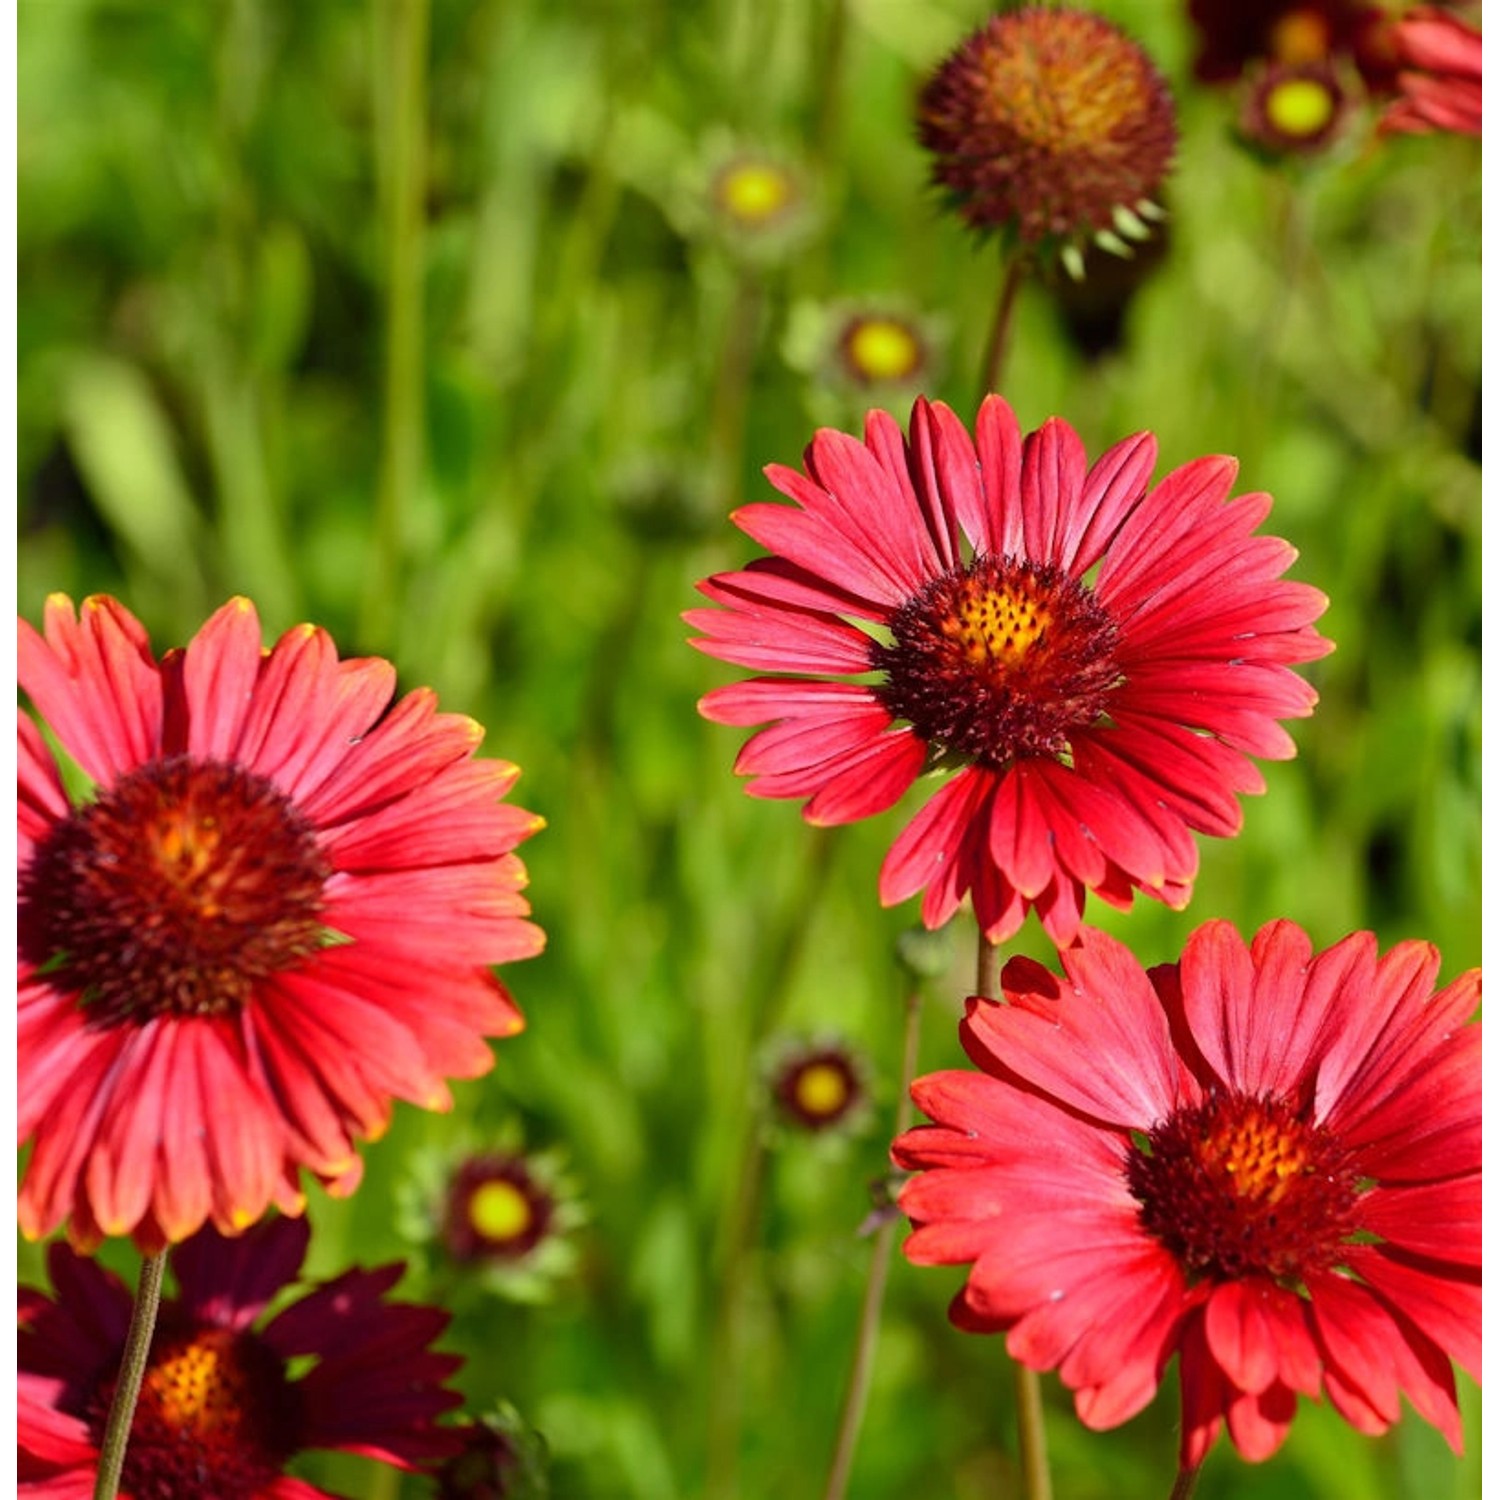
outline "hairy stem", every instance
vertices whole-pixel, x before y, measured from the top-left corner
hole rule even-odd
[[[117,1493],[134,1413],[154,1334],[167,1252],[162,1251],[143,1259],[119,1374],[102,1439],[93,1500],[113,1500]]]
[[[1005,269],[993,319],[983,355],[979,396],[980,401],[999,388],[1009,345],[1016,298],[1028,267],[1027,257],[1018,254],[1010,259]]]

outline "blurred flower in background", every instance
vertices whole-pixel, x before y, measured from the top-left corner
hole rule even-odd
[[[697,648],[722,660],[775,673],[713,690],[699,704],[706,718],[734,725],[770,724],[746,741],[734,765],[752,796],[807,798],[803,817],[819,826],[850,822],[891,808],[926,771],[954,770],[894,842],[880,871],[880,900],[892,905],[925,890],[921,920],[937,928],[971,895],[980,926],[993,942],[1013,936],[1033,907],[1054,943],[1073,941],[1088,891],[1124,907],[1138,888],[1178,908],[1187,902],[1198,864],[1192,830],[1229,837],[1241,827],[1237,795],[1264,787],[1247,755],[1289,759],[1296,749],[1277,720],[1310,714],[1317,693],[1288,667],[1333,649],[1311,626],[1327,605],[1316,588],[1280,579],[1296,552],[1278,538],[1251,535],[1271,507],[1266,494],[1229,497],[1238,465],[1227,457],[1196,459],[1150,485],[1157,443],[1145,432],[1119,442],[1089,467],[1080,438],[1057,417],[1023,440],[1012,408],[995,395],[982,404],[973,439],[950,408],[918,398],[908,439],[885,411],[870,412],[864,440],[820,429],[806,452],[806,474],[771,464],[766,476],[794,505],[752,503],[733,513],[734,524],[773,553],[698,585],[716,607],[687,611]]]
[[[1478,136],[1482,128],[1482,39],[1479,30],[1460,15],[1430,6],[1418,6],[1409,11],[1393,28],[1400,65],[1397,82],[1401,97],[1384,115],[1381,126],[1388,131],[1422,132],[1440,130]]]
[[[799,1043],[784,1042],[775,1048],[766,1074],[779,1119],[794,1131],[821,1134],[827,1132],[854,1133],[870,1114],[867,1066],[852,1048],[840,1041],[828,1038]]]
[[[414,1152],[406,1179],[397,1187],[398,1228],[408,1240],[425,1248],[433,1273],[451,1268],[460,1282],[471,1281],[488,1291],[517,1302],[535,1303],[549,1300],[578,1264],[577,1232],[586,1219],[576,1185],[568,1176],[560,1151],[527,1151],[514,1123],[490,1135],[486,1144],[471,1130],[446,1146]]]
[[[1238,127],[1246,143],[1270,156],[1317,153],[1340,137],[1351,112],[1351,101],[1334,68],[1326,60],[1292,64],[1276,63],[1253,71],[1247,80]]]
[[[862,411],[873,398],[884,401],[909,400],[943,378],[943,340],[938,319],[914,312],[903,299],[875,296],[843,298],[827,302],[804,300],[791,306],[781,347],[789,365],[809,377],[808,407],[820,419],[840,421],[852,410]]]
[[[948,191],[958,212],[976,229],[1000,231],[1026,245],[1067,249],[1074,264],[1081,244],[1091,238],[1127,254],[1127,239],[1144,239],[1177,144],[1176,114],[1164,79],[1145,52],[1109,21],[1081,9],[1030,6],[996,15],[960,45],[924,86],[917,107],[918,139],[933,155],[932,180]]]
[[[457,1424],[454,1429],[463,1445],[460,1451],[445,1459],[435,1470],[435,1493],[439,1500],[545,1500],[551,1491],[547,1475],[547,1448],[540,1434],[529,1427],[511,1404],[501,1402],[485,1415],[466,1423]]]
[[[1388,12],[1381,6],[1360,0],[1189,0],[1188,15],[1199,36],[1193,71],[1200,80],[1211,83],[1231,82],[1256,65],[1273,64],[1295,67],[1344,59],[1353,64],[1368,89],[1378,92],[1392,88],[1397,65]]]
[[[1074,275],[1059,267],[1048,268],[1042,281],[1073,347],[1090,362],[1123,352],[1127,346],[1128,318],[1137,293],[1161,271],[1170,254],[1173,241],[1170,221],[1162,223],[1147,241],[1136,246],[1133,254],[1125,258],[1090,243],[1082,252],[1082,275]]]
[[[21,620],[18,682],[71,761],[66,783],[36,719],[19,717],[19,1140],[33,1144],[17,1207],[22,1231],[39,1238],[64,1222],[77,1245],[130,1232],[144,1249],[185,1238],[207,1220],[234,1234],[274,1204],[300,1213],[299,1169],[306,1167],[337,1193],[353,1190],[362,1165],[353,1140],[382,1133],[396,1097],[439,1110],[451,1105],[445,1078],[478,1076],[494,1063],[485,1038],[520,1031],[522,1017],[488,965],[533,956],[544,943],[521,893],[527,872],[513,851],[543,820],[501,800],[520,772],[512,764],[474,758],[484,731],[468,717],[437,713],[434,694],[419,689],[391,705],[396,669],[378,658],[341,661],[326,631],[300,625],[266,651],[255,607],[242,598],[222,606],[185,647],[156,662],[141,624],[115,599],[51,597],[42,634]]]
[[[781,260],[806,241],[818,226],[819,215],[809,170],[790,153],[709,131],[698,202],[683,206],[684,229],[708,233],[739,257],[751,262],[769,263]]]
[[[900,1194],[914,1227],[905,1251],[916,1264],[973,1264],[949,1316],[969,1332],[1006,1332],[1009,1354],[1036,1369],[1058,1369],[1086,1426],[1108,1429],[1138,1412],[1153,1398],[1171,1355],[1180,1355],[1183,1466],[1201,1463],[1224,1423],[1243,1457],[1264,1460],[1285,1440],[1300,1395],[1326,1398],[1358,1432],[1380,1434],[1399,1418],[1402,1394],[1459,1451],[1463,1441],[1450,1359],[1480,1379],[1480,1025],[1465,1023],[1480,1001],[1478,970],[1433,993],[1441,959],[1430,943],[1402,942],[1380,958],[1373,934],[1359,932],[1319,954],[1297,925],[1269,923],[1248,947],[1228,922],[1208,922],[1189,937],[1180,962],[1145,971],[1121,942],[1089,929],[1060,955],[1065,981],[1029,959],[1013,959],[1002,974],[1007,1005],[971,999],[960,1037],[978,1071],[939,1072],[916,1081],[914,1099],[936,1123],[904,1133],[892,1148],[896,1164],[919,1173]]]
[[[429,1348],[450,1322],[446,1311],[385,1300],[405,1269],[398,1263],[371,1270],[352,1270],[316,1287],[255,1328],[270,1301],[296,1279],[310,1239],[306,1221],[274,1217],[229,1240],[208,1226],[173,1251],[169,1263],[179,1291],[163,1301],[125,1456],[121,1493],[153,1500],[320,1496],[328,1493],[282,1473],[292,1456],[309,1449],[340,1449],[409,1471],[455,1451],[458,1435],[434,1420],[463,1401],[443,1384],[463,1361]],[[113,1274],[56,1242],[47,1255],[55,1298],[23,1285],[20,1294],[18,1346],[18,1476],[26,1493],[86,1496],[92,1492],[100,1442],[131,1315],[132,1295]]]

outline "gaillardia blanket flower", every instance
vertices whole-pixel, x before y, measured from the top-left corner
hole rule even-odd
[[[717,606],[684,615],[704,636],[692,643],[713,657],[773,673],[712,691],[699,704],[706,718],[739,726],[775,721],[746,742],[735,764],[753,796],[809,798],[803,814],[812,824],[843,824],[890,808],[925,770],[955,770],[895,842],[880,873],[880,899],[892,905],[925,888],[922,921],[940,927],[970,892],[980,925],[995,942],[1013,935],[1031,907],[1057,944],[1073,940],[1088,891],[1127,907],[1136,888],[1180,907],[1198,868],[1192,830],[1227,837],[1241,826],[1237,794],[1264,789],[1248,754],[1280,759],[1295,752],[1278,719],[1309,714],[1317,694],[1287,667],[1333,649],[1311,626],[1327,604],[1315,588],[1279,577],[1296,554],[1283,540],[1252,534],[1271,506],[1264,493],[1228,498],[1238,466],[1226,456],[1195,459],[1150,486],[1157,444],[1147,432],[1123,440],[1089,467],[1078,434],[1056,417],[1023,441],[1010,406],[991,395],[978,413],[975,442],[946,405],[917,400],[908,443],[888,413],[870,412],[863,442],[829,429],[814,435],[802,474],[775,464],[766,474],[796,505],[750,504],[733,513],[736,525],[775,554],[698,585]]]
[[[1031,5],[1001,12],[969,36],[937,70],[921,92],[917,107],[918,137],[933,156],[932,180],[949,192],[959,213],[976,229],[1004,231],[1023,244],[1063,246],[1077,274],[1079,243],[1093,237],[1127,255],[1127,239],[1148,237],[1147,219],[1160,216],[1156,198],[1175,153],[1177,134],[1174,108],[1164,79],[1144,51],[1111,23],[1090,12],[1065,6]]]
[[[1199,1464],[1226,1420],[1233,1443],[1250,1460],[1267,1458],[1286,1436],[1299,1394],[1326,1398],[1361,1433],[1381,1433],[1399,1417],[1401,1394],[1458,1449],[1462,1439],[1450,1358],[1480,1378],[1480,1025],[1464,1023],[1481,998],[1478,970],[1433,993],[1440,957],[1431,944],[1404,941],[1380,957],[1373,934],[1358,932],[1319,954],[1292,922],[1269,923],[1248,947],[1229,923],[1208,922],[1189,938],[1180,961],[1145,972],[1121,943],[1089,929],[1061,957],[1065,980],[1029,960],[1012,959],[1002,976],[1007,1005],[972,999],[960,1035],[979,1072],[947,1071],[917,1080],[912,1096],[935,1123],[904,1133],[892,1147],[896,1164],[917,1171],[899,1200],[915,1226],[905,1251],[915,1264],[973,1264],[949,1315],[964,1330],[1006,1333],[1010,1355],[1035,1369],[1057,1368],[1087,1426],[1103,1429],[1124,1421],[1149,1403],[1174,1352],[1180,1356],[1184,1466]]]
[[[384,1300],[403,1272],[401,1263],[344,1273],[285,1307],[259,1329],[253,1327],[275,1295],[296,1277],[309,1241],[306,1221],[276,1218],[228,1240],[207,1226],[170,1256],[179,1294],[163,1302],[128,1441],[120,1492],[144,1500],[310,1500],[328,1493],[282,1472],[291,1456],[307,1449],[336,1449],[411,1470],[455,1451],[459,1434],[435,1425],[435,1417],[460,1405],[463,1397],[442,1384],[463,1361],[428,1348],[450,1320],[444,1311]],[[85,1499],[93,1492],[100,1443],[131,1315],[132,1295],[114,1275],[58,1242],[48,1248],[55,1300],[32,1288],[21,1287],[18,1344],[18,1493]]]
[[[1382,117],[1383,130],[1422,133],[1435,130],[1478,136],[1482,130],[1482,38],[1478,29],[1461,17],[1431,6],[1416,6],[1394,25],[1395,48],[1401,67],[1397,80],[1401,97]]]
[[[518,769],[474,756],[483,732],[470,718],[437,712],[432,692],[418,689],[390,707],[396,669],[380,659],[340,660],[327,633],[307,625],[290,630],[266,652],[254,607],[241,598],[222,607],[185,648],[155,661],[142,625],[114,599],[51,598],[42,633],[20,622],[19,681],[38,715],[94,787],[83,801],[72,800],[37,722],[23,712],[19,724],[18,1131],[33,1147],[17,1205],[22,1231],[40,1238],[65,1220],[76,1245],[130,1232],[145,1250],[185,1238],[208,1219],[230,1234],[246,1227],[272,1204],[299,1213],[298,1168],[307,1168],[336,1191],[352,1190],[361,1164],[352,1137],[378,1135],[396,1097],[439,1109],[451,1103],[444,1078],[477,1076],[493,1064],[484,1036],[516,1032],[522,1019],[488,965],[536,954],[544,937],[526,918],[525,870],[513,850],[542,820],[502,801]]]

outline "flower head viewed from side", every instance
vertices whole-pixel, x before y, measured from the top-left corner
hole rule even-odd
[[[1378,1435],[1398,1419],[1402,1395],[1459,1450],[1461,1433],[1451,1360],[1480,1378],[1480,1026],[1464,1024],[1481,997],[1477,970],[1433,994],[1440,958],[1430,944],[1404,941],[1380,957],[1372,934],[1358,933],[1319,953],[1294,923],[1272,922],[1248,946],[1227,922],[1209,922],[1190,936],[1180,962],[1145,972],[1118,941],[1088,929],[1062,957],[1065,980],[1027,959],[1011,960],[1002,978],[1008,1005],[971,999],[961,1038],[978,1071],[948,1071],[918,1079],[912,1096],[932,1120],[895,1141],[895,1163],[919,1174],[904,1186],[900,1204],[915,1225],[905,1251],[915,1264],[972,1265],[949,1315],[963,1330],[1006,1333],[1009,1354],[1035,1369],[1058,1369],[1085,1425],[1102,1430],[1124,1421],[1150,1402],[1174,1353],[1180,1357],[1183,1466],[1197,1466],[1226,1422],[1232,1442],[1250,1460],[1266,1459],[1285,1438],[1300,1395],[1326,1398],[1357,1431]]]
[[[208,1226],[171,1253],[179,1294],[163,1302],[127,1450],[120,1492],[146,1500],[255,1500],[310,1500],[327,1492],[282,1473],[292,1455],[310,1449],[337,1449],[410,1470],[437,1461],[457,1448],[457,1434],[434,1423],[438,1416],[460,1405],[463,1397],[443,1386],[462,1358],[429,1349],[450,1319],[440,1310],[385,1300],[404,1270],[400,1262],[372,1270],[352,1270],[316,1287],[256,1328],[269,1302],[297,1277],[310,1237],[305,1221],[274,1217],[229,1240]],[[131,1314],[131,1295],[115,1276],[56,1242],[48,1254],[55,1299],[31,1288],[21,1288],[18,1345],[20,1493],[85,1497],[92,1493],[101,1435]]]
[[[300,1213],[299,1168],[346,1192],[359,1180],[354,1136],[377,1137],[396,1098],[448,1108],[446,1078],[478,1076],[493,1064],[485,1038],[517,1032],[522,1019],[488,965],[535,955],[544,937],[526,918],[525,869],[513,850],[542,820],[500,800],[519,774],[512,764],[474,758],[483,731],[468,717],[438,713],[432,693],[418,689],[391,706],[396,670],[381,659],[340,660],[327,633],[308,625],[290,630],[267,652],[253,606],[240,598],[219,609],[185,649],[154,659],[143,627],[113,598],[88,598],[79,612],[59,595],[48,603],[43,634],[20,622],[19,679],[38,716],[94,787],[85,801],[72,801],[37,722],[23,713],[19,723],[19,1138],[33,1145],[17,1207],[23,1232],[41,1238],[64,1221],[77,1245],[128,1232],[147,1250],[185,1238],[207,1220],[233,1234],[275,1205]]]
[[[1435,130],[1479,136],[1482,129],[1482,39],[1479,30],[1461,17],[1431,6],[1417,6],[1406,14],[1394,27],[1395,44],[1401,67],[1397,80],[1401,96],[1381,120],[1384,130],[1421,133]]]
[[[1125,238],[1146,238],[1156,196],[1172,162],[1177,138],[1174,108],[1163,77],[1140,47],[1102,17],[1068,7],[1028,6],[996,15],[961,44],[926,84],[917,107],[919,140],[934,155],[933,180],[952,194],[960,213],[974,228],[1008,231],[1025,245],[1056,243],[1078,253],[1077,242],[1097,236],[1128,254]]]
[[[924,890],[923,923],[940,927],[970,894],[981,928],[996,943],[1012,935],[1033,906],[1052,940],[1065,945],[1077,932],[1087,891],[1126,907],[1137,888],[1179,907],[1188,900],[1198,861],[1192,831],[1227,837],[1240,829],[1239,795],[1264,787],[1248,755],[1285,759],[1295,748],[1277,720],[1309,714],[1317,694],[1288,667],[1333,649],[1311,626],[1327,603],[1316,589],[1280,578],[1296,553],[1285,541],[1253,534],[1271,506],[1264,493],[1229,498],[1237,464],[1224,456],[1193,460],[1150,486],[1157,444],[1144,432],[1118,443],[1089,467],[1078,434],[1056,417],[1023,441],[1010,406],[994,395],[981,406],[974,441],[948,407],[918,399],[908,441],[888,413],[870,412],[864,441],[822,429],[807,450],[805,474],[773,464],[767,476],[796,505],[748,504],[733,515],[736,525],[775,554],[698,585],[715,606],[687,612],[699,650],[741,666],[776,673],[713,690],[699,704],[706,718],[733,725],[770,724],[746,742],[735,764],[755,796],[808,798],[803,816],[816,825],[845,823],[891,808],[926,770],[954,770],[895,842],[880,873],[880,899],[890,905]]]

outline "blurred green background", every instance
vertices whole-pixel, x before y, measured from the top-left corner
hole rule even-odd
[[[818,1494],[830,1455],[870,1248],[857,1232],[885,1166],[899,1060],[903,984],[892,951],[916,909],[879,910],[874,877],[901,815],[819,835],[788,805],[744,798],[729,769],[742,734],[698,719],[695,699],[736,674],[684,646],[693,581],[755,554],[725,517],[737,502],[771,497],[760,466],[793,462],[819,422],[854,427],[873,403],[907,416],[912,390],[859,392],[833,376],[826,350],[841,308],[890,305],[922,320],[934,343],[923,388],[970,419],[1000,261],[940,208],[910,124],[919,81],[987,12],[971,0],[580,0],[279,0],[22,0],[19,9],[19,608],[35,622],[47,592],[118,594],[165,644],[182,642],[229,592],[252,596],[269,635],[306,618],[328,626],[345,654],[378,653],[488,727],[487,749],[525,768],[515,799],[550,821],[524,852],[548,952],[505,974],[530,1021],[487,1079],[458,1086],[457,1120],[400,1109],[353,1200],[313,1199],[313,1272],[413,1255],[394,1208],[414,1151],[509,1130],[564,1155],[587,1208],[577,1267],[538,1305],[489,1296],[421,1253],[402,1294],[449,1298],[471,1405],[509,1397],[548,1440],[556,1497]],[[1130,27],[1173,81],[1183,132],[1165,258],[1125,311],[1117,348],[1087,355],[1042,286],[1024,290],[1004,390],[1027,429],[1061,413],[1095,452],[1131,430],[1155,430],[1165,468],[1210,451],[1239,455],[1242,487],[1276,495],[1269,528],[1301,549],[1293,574],[1326,590],[1336,654],[1309,669],[1323,700],[1233,841],[1208,842],[1190,910],[1089,911],[1156,963],[1205,918],[1296,918],[1322,947],[1358,927],[1439,944],[1446,979],[1479,962],[1479,150],[1467,139],[1373,137],[1367,120],[1317,162],[1264,165],[1232,139],[1233,101],[1190,83],[1191,35],[1175,3],[1096,4]],[[871,1499],[1015,1494],[1009,1373],[999,1341],[959,1335],[944,1319],[959,1271],[914,1270],[897,1257],[852,1494]],[[1273,1462],[1247,1466],[1220,1441],[1201,1493],[1229,1497],[1477,1496],[1478,1392],[1461,1378],[1470,1449],[1462,1463],[1414,1416],[1374,1442],[1308,1402]],[[1165,1496],[1175,1469],[1175,1384],[1127,1428],[1087,1434],[1049,1375],[1050,1439],[1059,1497]],[[861,1131],[817,1139],[771,1123],[763,1074],[780,1040],[839,1037],[865,1062],[873,1098]],[[737,231],[713,205],[713,173],[741,153],[782,166],[800,202],[776,233]],[[967,927],[924,1010],[920,1071],[959,1063],[955,1023],[973,964]],[[299,1472],[351,1494],[398,1494],[370,1465],[313,1458]],[[39,1250],[21,1247],[22,1275],[39,1279]],[[1034,921],[1015,947],[1047,953]]]

